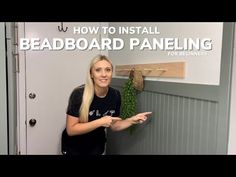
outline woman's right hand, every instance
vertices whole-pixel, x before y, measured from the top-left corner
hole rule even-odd
[[[101,126],[106,127],[110,127],[113,122],[113,121],[122,120],[121,118],[108,116],[105,116],[103,117],[97,120],[99,120],[101,124]]]

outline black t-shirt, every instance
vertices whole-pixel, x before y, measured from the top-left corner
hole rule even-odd
[[[65,129],[63,132],[64,136],[63,142],[63,146],[67,146],[65,150],[69,151],[74,154],[99,154],[103,153],[106,140],[105,127],[100,127],[90,132],[85,134],[73,136],[68,136]],[[100,118],[107,115],[109,116],[118,117],[120,113],[121,97],[119,91],[111,87],[110,86],[107,95],[103,98],[97,97],[95,93],[93,100],[90,106],[89,113],[88,121],[92,121]],[[79,118],[79,111],[82,101],[83,93],[85,88],[80,86],[74,89],[70,96],[68,105],[66,114]]]

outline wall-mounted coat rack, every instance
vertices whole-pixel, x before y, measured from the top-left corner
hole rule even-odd
[[[182,78],[186,77],[185,76],[185,62],[169,62],[167,63],[160,63],[142,64],[123,65],[116,65],[115,70],[116,76],[129,76],[130,71],[133,69],[141,71],[143,76],[165,77]]]

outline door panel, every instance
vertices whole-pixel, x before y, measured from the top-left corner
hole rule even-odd
[[[66,122],[66,109],[69,96],[72,90],[77,86],[84,83],[89,62],[93,56],[99,53],[99,50],[82,51],[77,49],[73,51],[60,50],[58,51],[42,50],[44,51],[27,50],[25,54],[26,67],[26,112],[27,116],[26,120],[27,124],[26,132],[27,138],[26,137],[27,145],[27,154],[60,154],[60,136]],[[99,38],[99,34],[86,34],[86,36],[80,36],[77,34],[73,34],[73,26],[99,26],[99,23],[64,23],[64,27],[68,27],[68,32],[59,32],[58,27],[61,23],[25,23],[25,38],[38,38],[42,39],[47,38],[52,42],[52,38],[75,38],[86,37],[89,41],[93,38]],[[36,120],[35,126],[31,126],[29,122],[32,118]],[[32,95],[36,96],[33,99]]]

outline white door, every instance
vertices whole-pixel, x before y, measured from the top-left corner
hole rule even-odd
[[[26,154],[60,154],[60,143],[61,133],[65,126],[66,120],[66,109],[69,96],[72,90],[77,86],[84,83],[86,76],[86,71],[91,58],[101,52],[97,50],[83,51],[77,49],[72,51],[68,51],[64,50],[54,51],[45,50],[41,51],[37,50],[28,50],[24,52],[24,55],[20,55],[20,60],[25,61],[25,66],[20,69],[21,75],[23,73],[25,80],[25,105],[26,139]],[[23,23],[24,34],[19,34],[19,38],[23,37],[28,38],[40,38],[41,40],[46,38],[50,41],[54,38],[72,38],[76,39],[84,37],[89,41],[93,38],[99,39],[99,34],[87,34],[82,36],[78,34],[73,34],[73,27],[91,26],[95,27],[101,25],[98,23],[63,23],[64,28],[68,27],[67,32],[59,32],[58,27],[62,23],[58,22],[56,23]]]

